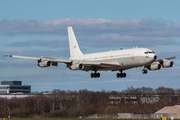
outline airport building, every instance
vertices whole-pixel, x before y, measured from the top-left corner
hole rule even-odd
[[[176,105],[174,106],[167,106],[161,109],[156,112],[155,111],[156,118],[158,118],[165,117],[169,119],[173,117],[175,119],[180,119],[180,105]]]
[[[15,94],[20,93],[31,93],[31,85],[22,85],[22,81],[2,81],[0,87],[0,94],[14,94],[17,93]]]

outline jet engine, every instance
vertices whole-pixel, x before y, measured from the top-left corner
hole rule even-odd
[[[146,68],[149,70],[160,70],[162,67],[162,65],[158,62],[154,62]]]
[[[84,68],[84,64],[83,66],[82,63],[78,63],[76,64],[72,64],[70,67],[71,70],[79,70]]]
[[[38,61],[38,66],[41,67],[50,67],[52,64],[52,62],[48,61],[40,61],[39,63]]]
[[[174,62],[172,61],[168,61],[170,60],[163,59],[162,63],[161,63],[164,68],[173,67],[174,66]]]

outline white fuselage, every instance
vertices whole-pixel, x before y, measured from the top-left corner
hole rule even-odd
[[[119,64],[119,67],[112,67],[100,68],[97,70],[113,70],[111,71],[118,70],[123,70],[135,67],[147,66],[154,62],[155,61],[154,57],[155,55],[153,51],[149,49],[145,48],[136,48],[132,49],[129,49],[119,50],[103,52],[87,54],[82,55],[75,58],[69,58],[73,60],[91,61],[98,61],[111,62],[113,64]]]

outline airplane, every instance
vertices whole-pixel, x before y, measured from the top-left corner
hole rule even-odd
[[[67,27],[68,32],[69,44],[70,54],[70,58],[68,59],[63,59],[47,57],[39,57],[41,58],[33,57],[22,56],[12,55],[4,55],[4,57],[10,57],[26,59],[31,59],[36,60],[38,61],[38,65],[39,67],[43,67],[58,66],[58,63],[65,63],[68,68],[72,70],[73,70],[94,71],[95,72],[90,74],[91,78],[98,78],[100,77],[100,73],[96,71],[110,71],[108,70],[115,71],[120,71],[116,74],[117,78],[125,78],[127,73],[123,72],[123,71],[128,69],[140,67],[144,67],[142,71],[143,74],[147,74],[147,69],[150,70],[159,70],[163,67],[164,68],[174,67],[174,62],[168,60],[176,58],[174,57],[176,56],[161,59],[157,59],[155,52],[147,48],[136,48],[138,47],[131,49],[123,49],[111,51],[102,52],[87,54],[83,54],[80,49],[75,36],[72,25],[71,27]]]

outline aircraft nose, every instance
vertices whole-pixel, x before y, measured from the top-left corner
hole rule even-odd
[[[154,57],[155,61],[157,58],[157,56],[155,54]]]

